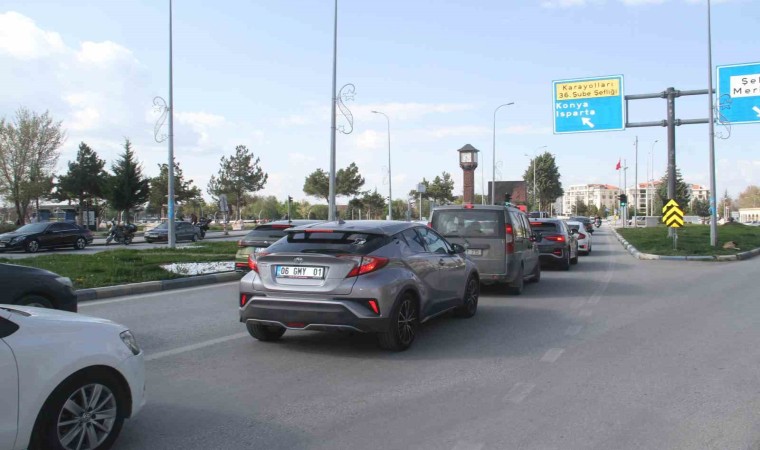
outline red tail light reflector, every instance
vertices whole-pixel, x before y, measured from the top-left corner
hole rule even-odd
[[[380,314],[379,307],[377,300],[373,299],[369,299],[371,300],[368,300],[368,304],[371,310],[377,315],[379,315]]]
[[[506,242],[506,254],[510,254],[514,253],[514,239],[513,228],[511,224],[507,224],[505,228],[506,236],[505,234]]]
[[[561,235],[549,235],[547,236],[543,236],[543,239],[546,240],[556,242],[565,242],[565,237]]]
[[[246,304],[248,300],[248,298],[247,294],[243,293],[241,293],[240,296],[240,307],[244,307]]]
[[[345,256],[339,256],[342,258],[351,259],[357,262],[357,265],[345,276],[348,278],[362,275],[376,271],[387,265],[389,261],[388,258],[373,256],[353,256],[347,255]]]

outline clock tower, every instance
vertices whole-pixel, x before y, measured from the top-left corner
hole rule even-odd
[[[474,203],[474,172],[478,165],[478,155],[479,151],[469,144],[467,144],[459,150],[459,160],[460,166],[463,170],[463,187],[464,185],[463,193],[464,203]]]

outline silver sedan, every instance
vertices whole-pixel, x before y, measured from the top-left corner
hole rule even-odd
[[[420,324],[434,317],[453,310],[459,317],[471,317],[476,313],[479,293],[479,276],[475,264],[465,256],[463,247],[449,242],[428,227],[413,223],[390,221],[340,221],[302,226],[288,230],[288,234],[261,253],[248,259],[251,270],[240,282],[240,319],[254,338],[264,341],[278,340],[287,330],[348,330],[377,334],[380,347],[396,351],[406,350],[415,339]]]

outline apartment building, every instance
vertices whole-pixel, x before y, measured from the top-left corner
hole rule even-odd
[[[653,211],[654,200],[657,196],[657,191],[662,183],[659,179],[651,183],[639,183],[638,190],[634,187],[627,188],[627,193],[630,205],[637,204],[637,211],[642,214],[647,215],[661,215],[658,211]],[[709,201],[710,193],[709,189],[704,186],[696,184],[688,184],[688,190],[690,197],[690,203],[696,200]]]
[[[580,185],[572,185],[566,188],[564,196],[562,198],[562,213],[568,215],[573,214],[575,205],[582,202],[589,206],[594,205],[601,210],[605,208],[610,212],[614,211],[617,207],[617,196],[621,192],[617,186],[602,184],[582,184]]]

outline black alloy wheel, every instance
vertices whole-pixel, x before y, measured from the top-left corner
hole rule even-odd
[[[28,253],[36,253],[40,248],[39,242],[37,240],[31,239],[33,240],[28,241],[25,246],[25,251]]]
[[[74,246],[76,250],[84,250],[86,246],[86,240],[85,238],[80,236],[77,239]]]
[[[564,258],[562,263],[561,264],[561,269],[566,270],[564,271],[569,271],[571,266],[570,261],[570,248],[568,247],[565,252],[565,258]]]
[[[35,307],[48,308],[52,310],[53,306],[49,300],[41,296],[31,294],[33,295],[27,295],[23,297],[18,303],[19,305]]]
[[[457,317],[466,318],[472,317],[476,314],[479,296],[479,282],[473,275],[467,280],[463,303],[463,305],[456,309],[455,313]]]
[[[419,318],[417,302],[413,296],[407,292],[402,295],[391,315],[389,328],[386,332],[378,333],[378,342],[381,347],[388,350],[397,351],[403,351],[409,348],[414,341],[419,324]]]

